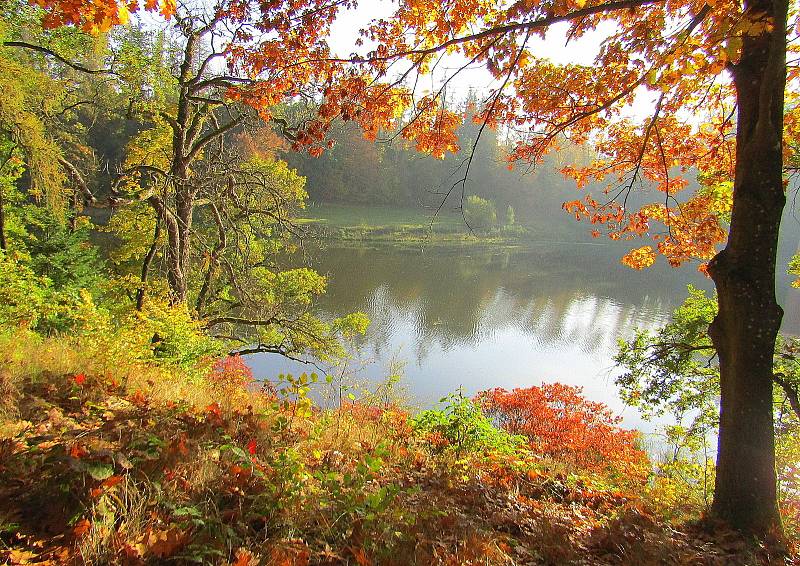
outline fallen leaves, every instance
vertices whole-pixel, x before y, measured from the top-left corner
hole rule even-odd
[[[257,566],[261,563],[259,557],[248,550],[241,548],[236,551],[235,560],[229,564],[231,566]]]
[[[174,555],[189,542],[189,532],[176,527],[171,527],[166,529],[148,529],[138,542],[134,547],[138,550],[141,557],[145,557],[149,555],[158,558],[168,558]]]
[[[196,553],[196,560],[235,566],[297,566],[348,563],[364,566],[392,563],[450,564],[569,563],[602,564],[611,562],[616,548],[623,548],[630,563],[650,552],[669,556],[673,563],[712,564],[703,557],[712,555],[718,564],[736,564],[735,558],[744,554],[739,539],[710,535],[706,538],[686,527],[669,524],[652,511],[628,512],[648,505],[646,496],[591,483],[588,478],[559,476],[539,464],[539,459],[468,454],[464,461],[454,462],[445,445],[435,450],[436,438],[415,437],[407,414],[391,409],[349,405],[327,415],[360,436],[357,441],[321,446],[311,431],[273,438],[268,412],[256,416],[251,408],[225,405],[225,418],[211,426],[223,409],[218,403],[166,404],[154,395],[136,406],[114,391],[101,390],[102,397],[78,407],[64,395],[60,405],[22,415],[28,424],[15,428],[14,446],[0,471],[0,510],[10,508],[12,520],[31,535],[14,535],[11,552],[0,550],[0,564],[81,564],[77,548],[100,547],[95,563],[128,564],[184,560]],[[585,435],[573,433],[568,444],[577,447]],[[279,529],[289,528],[295,538],[281,538]],[[392,448],[379,457],[375,454],[381,443]],[[553,433],[563,436],[571,429],[566,425]],[[113,419],[100,418],[113,406]],[[569,391],[557,395],[559,408]],[[34,449],[47,442],[47,450]]]
[[[80,538],[84,536],[88,533],[91,528],[91,523],[88,519],[84,518],[77,522],[73,529],[73,533],[76,537]]]

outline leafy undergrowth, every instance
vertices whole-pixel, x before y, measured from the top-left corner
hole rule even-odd
[[[306,379],[291,380],[282,390],[255,388],[247,369],[236,357],[217,363],[205,378],[191,378],[150,366],[123,365],[100,372],[97,359],[85,359],[69,346],[44,339],[25,344],[18,340],[1,342],[0,390],[0,558],[11,564],[233,564],[237,566],[311,564],[778,564],[792,559],[763,546],[751,546],[729,531],[689,520],[691,509],[676,513],[674,496],[668,508],[654,495],[657,484],[640,466],[628,474],[601,468],[602,457],[583,470],[546,452],[562,452],[575,439],[559,444],[552,437],[534,454],[523,438],[492,427],[481,411],[481,403],[455,396],[446,409],[412,417],[397,408],[351,404],[332,411],[311,410],[302,397]],[[630,442],[625,450],[613,452],[628,466],[640,454]],[[495,391],[493,410],[497,411],[508,392]],[[604,429],[601,445],[611,442]]]

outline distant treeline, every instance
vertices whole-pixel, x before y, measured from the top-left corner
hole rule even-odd
[[[476,195],[492,201],[503,215],[510,204],[515,211],[517,223],[529,223],[547,217],[558,216],[564,201],[579,198],[582,193],[576,190],[575,183],[559,173],[560,163],[576,163],[589,158],[586,150],[576,147],[563,149],[535,168],[520,166],[510,170],[506,158],[510,143],[497,131],[485,127],[479,137],[480,125],[469,119],[475,102],[467,99],[459,108],[469,116],[458,132],[461,151],[442,160],[422,155],[398,134],[384,134],[382,142],[374,143],[365,139],[359,127],[350,123],[341,125],[335,132],[335,146],[317,158],[308,155],[289,152],[282,156],[308,180],[306,187],[312,201],[321,202],[391,205],[434,209],[446,199],[445,206],[451,209],[460,206],[462,196]],[[465,187],[460,182],[464,177],[470,154],[472,158]]]

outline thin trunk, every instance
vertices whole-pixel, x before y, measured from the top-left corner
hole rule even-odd
[[[73,233],[77,230],[77,222],[79,201],[77,190],[73,191],[72,198],[72,213],[69,219],[69,224],[70,232]]]
[[[190,243],[194,205],[194,196],[187,176],[178,177],[176,184],[176,209],[177,241],[172,260],[176,263],[174,271],[176,276],[174,285],[172,288],[174,304],[186,304],[188,292],[188,283],[190,268]]]
[[[214,219],[218,229],[218,241],[209,259],[209,265],[204,278],[203,283],[197,298],[196,309],[198,315],[202,316],[208,297],[209,292],[219,264],[221,254],[223,253],[227,245],[227,236],[221,214],[217,206],[212,202],[210,205]]]
[[[151,196],[147,201],[152,205],[158,216],[164,223],[166,229],[167,239],[165,250],[165,256],[167,271],[167,279],[170,290],[170,302],[174,305],[186,303],[186,278],[180,260],[179,252],[182,235],[179,222],[173,213],[165,205],[159,197]]]
[[[161,232],[161,217],[159,216],[156,221],[154,232],[153,241],[143,261],[140,278],[140,286],[137,291],[136,300],[136,311],[142,311],[144,300],[146,293],[146,285],[149,274],[150,267],[156,253]]]
[[[0,250],[7,251],[7,245],[5,233],[5,218],[4,201],[4,197],[2,189],[0,187]]]
[[[731,226],[727,246],[709,263],[709,271],[717,287],[720,309],[709,330],[719,356],[721,377],[721,402],[716,481],[712,513],[739,531],[758,536],[781,532],[777,505],[772,391],[773,352],[783,313],[775,297],[775,275],[779,226],[785,199],[782,177],[782,142],[784,93],[786,77],[785,33],[787,0],[755,0],[745,4],[749,14],[767,14],[774,23],[774,32],[744,37],[741,59],[733,71],[738,100],[736,165]]]

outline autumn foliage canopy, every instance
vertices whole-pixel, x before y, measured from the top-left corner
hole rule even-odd
[[[328,137],[331,125],[338,120],[358,122],[370,140],[383,132],[396,131],[419,150],[440,158],[461,148],[455,131],[466,117],[445,107],[446,84],[466,67],[484,66],[496,81],[473,120],[493,128],[507,128],[516,135],[510,161],[536,163],[543,155],[566,144],[594,143],[597,157],[562,169],[582,187],[595,180],[606,184],[605,194],[568,201],[563,207],[577,218],[596,224],[595,237],[604,232],[613,239],[653,238],[654,244],[636,249],[622,260],[633,268],[649,267],[660,253],[674,266],[690,260],[708,261],[725,239],[735,163],[735,91],[727,71],[739,60],[744,38],[769,31],[771,23],[734,0],[666,2],[659,0],[596,2],[568,0],[500,2],[484,0],[402,1],[392,16],[370,23],[356,44],[372,46],[368,51],[343,58],[328,47],[329,27],[343,11],[357,6],[355,1],[298,0],[255,3],[244,0],[227,0],[216,5],[210,21],[224,21],[233,31],[227,39],[225,55],[230,73],[240,79],[227,95],[256,107],[264,118],[271,118],[274,104],[301,96],[319,101],[317,114],[292,130],[293,147],[318,156],[334,143]],[[34,0],[48,11],[48,25],[73,24],[94,32],[125,21],[129,12],[139,9],[139,2],[52,0]],[[614,23],[592,64],[555,64],[533,46],[554,24],[567,24],[567,43]],[[417,92],[413,78],[431,73],[446,57],[463,62],[434,92]],[[638,209],[626,206],[631,192],[647,185],[656,187],[661,195]],[[169,16],[177,11],[172,0],[148,0],[143,8]],[[652,101],[646,117],[633,117],[628,110],[636,98]],[[683,194],[689,184],[683,173],[699,171],[701,188]],[[797,134],[797,119],[787,117],[786,133]],[[797,80],[797,70],[789,69],[789,81]],[[797,22],[790,22],[790,35],[796,34]],[[786,152],[793,153],[795,144],[786,143]]]

